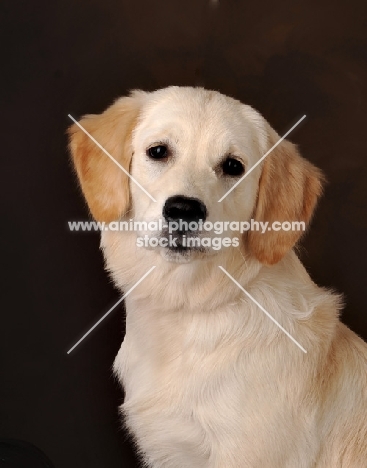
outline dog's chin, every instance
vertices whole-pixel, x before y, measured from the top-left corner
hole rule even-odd
[[[169,247],[160,249],[160,254],[166,261],[174,263],[189,263],[195,260],[202,259],[208,255],[208,253],[205,249],[201,249],[184,247],[180,247],[170,248]]]

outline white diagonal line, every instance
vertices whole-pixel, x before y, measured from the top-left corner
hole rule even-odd
[[[259,161],[250,168],[229,190],[218,200],[218,203],[222,202],[227,196],[227,195],[235,189],[253,170],[269,155],[271,151],[283,141],[293,130],[295,128],[305,119],[306,115],[303,115],[303,117],[297,121],[297,123],[292,126],[273,146],[273,147],[266,152]]]
[[[147,277],[156,267],[157,266],[153,266],[149,271],[145,273],[143,277],[128,291],[102,316],[83,336],[72,348],[71,347],[67,353],[68,354],[70,354],[88,335],[107,317],[128,295]]]
[[[148,193],[148,191],[127,171],[98,141],[86,130],[81,126],[79,122],[77,122],[69,113],[68,116],[87,136],[106,154],[124,173],[144,192],[156,203],[156,199]]]
[[[262,307],[260,303],[237,282],[222,266],[218,266],[238,287],[256,304],[273,322],[291,339],[304,353],[308,353],[307,352],[287,331]]]

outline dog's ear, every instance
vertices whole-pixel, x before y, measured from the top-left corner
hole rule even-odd
[[[68,130],[70,140],[69,147],[82,190],[92,214],[95,220],[109,222],[117,219],[128,210],[130,201],[129,178],[96,144],[78,125],[74,124]],[[130,96],[119,99],[104,112],[98,115],[86,115],[78,122],[128,173],[132,156],[131,139],[132,133],[147,93],[140,91],[133,91]]]
[[[259,185],[256,206],[253,216],[254,220],[269,223],[270,229],[272,222],[277,221],[281,223],[285,221],[302,221],[307,226],[310,221],[318,199],[322,192],[322,185],[324,178],[321,171],[299,155],[295,146],[284,139],[264,160]],[[279,262],[301,237],[302,231],[292,230],[287,231],[283,230],[268,230],[264,233],[252,230],[248,232],[248,246],[252,254],[262,263],[270,265]],[[270,126],[266,123],[268,134],[268,144],[269,150],[280,138]]]

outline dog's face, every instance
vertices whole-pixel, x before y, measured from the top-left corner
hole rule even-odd
[[[171,87],[151,93],[135,92],[130,96],[119,100],[100,116],[86,116],[80,123],[131,175],[132,180],[76,126],[71,127],[71,149],[82,188],[92,213],[98,221],[108,221],[133,218],[141,223],[137,237],[145,238],[144,248],[153,248],[167,260],[185,262],[215,254],[219,251],[218,246],[225,236],[229,240],[223,249],[238,247],[234,240],[240,234],[230,229],[222,233],[202,228],[218,222],[227,223],[247,221],[251,218],[264,222],[281,221],[309,221],[321,189],[321,177],[319,171],[298,155],[293,145],[284,141],[219,203],[224,194],[246,174],[277,141],[279,137],[263,118],[252,108],[216,92],[195,88]],[[252,231],[239,239],[239,246],[245,254],[254,256],[263,263],[276,263],[297,242],[300,232],[261,232]],[[149,242],[151,238],[170,239],[167,246],[152,247]],[[211,241],[202,245],[203,236]]]
[[[135,183],[130,183],[131,201],[135,218],[140,221],[152,222],[162,220],[161,225],[183,221],[189,226],[181,222],[181,227],[190,229],[177,229],[171,233],[177,247],[173,246],[159,249],[166,259],[180,261],[214,254],[218,252],[214,238],[233,237],[239,233],[229,231],[218,234],[212,230],[194,229],[200,221],[206,222],[205,226],[210,226],[209,223],[247,220],[251,215],[255,202],[260,171],[254,171],[233,193],[220,203],[217,202],[247,170],[254,165],[261,156],[261,152],[265,145],[250,119],[246,119],[246,108],[236,102],[217,93],[186,88],[165,90],[152,99],[143,110],[132,137],[132,147],[133,155],[130,172],[157,201],[152,201]],[[201,238],[211,238],[210,246],[193,245],[192,247],[183,246],[183,239]],[[138,235],[152,237],[169,236],[168,228],[164,228],[157,231],[142,231]]]

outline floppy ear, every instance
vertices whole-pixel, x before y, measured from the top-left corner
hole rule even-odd
[[[127,211],[130,203],[129,178],[90,138],[78,125],[74,124],[68,130],[70,140],[69,147],[82,190],[92,214],[96,220],[108,222],[118,219]],[[86,115],[78,123],[128,172],[132,156],[131,135],[146,95],[143,91],[133,91],[129,97],[120,98],[104,112],[99,115]]]
[[[324,179],[321,171],[300,156],[295,146],[287,141],[283,140],[265,159],[263,164],[255,210],[253,217],[255,221],[269,222],[269,227],[273,221],[284,221],[303,221],[307,225],[310,221],[318,199],[322,192],[322,183]],[[271,265],[277,263],[295,244],[300,238],[302,231],[291,230],[287,231],[283,230],[269,230],[264,233],[255,230],[248,232],[248,246],[253,255],[262,263]],[[270,149],[280,138],[267,123],[269,136],[268,143]]]

